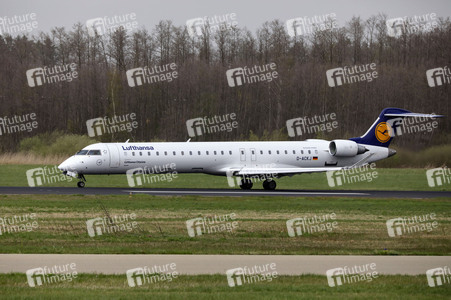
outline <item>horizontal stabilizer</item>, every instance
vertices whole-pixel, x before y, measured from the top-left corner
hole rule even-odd
[[[388,114],[384,114],[384,116],[389,117],[425,117],[434,118],[445,117],[442,115],[429,114],[417,113],[403,113],[399,114],[387,113]]]

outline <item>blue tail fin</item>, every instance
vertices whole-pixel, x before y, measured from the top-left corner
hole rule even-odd
[[[350,140],[357,142],[355,143],[370,145],[385,147],[389,147],[390,144],[396,134],[398,128],[402,123],[402,119],[406,117],[443,117],[440,115],[413,113],[407,110],[396,108],[385,108],[380,114],[378,118],[364,135],[360,137],[351,138]]]

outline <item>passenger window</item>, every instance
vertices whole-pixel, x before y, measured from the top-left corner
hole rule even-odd
[[[260,150],[260,154],[263,155],[263,150]]]
[[[221,151],[221,155],[224,155],[224,151]]]
[[[315,150],[315,154],[318,154],[318,150]]]
[[[277,150],[276,153],[279,154],[279,150]]]
[[[176,155],[176,151],[173,151],[173,155],[175,156]]]
[[[148,153],[148,156],[152,155],[151,154],[150,150]]]
[[[164,155],[167,156],[167,151],[164,151]]]
[[[214,151],[214,155],[217,155],[217,151]]]
[[[201,151],[198,151],[198,155],[201,155]]]
[[[192,151],[189,151],[189,155],[192,155]]]
[[[308,150],[308,154],[311,154],[311,150]]]
[[[209,151],[206,151],[206,155],[209,155]]]
[[[140,156],[142,156],[142,152],[139,152]]]
[[[268,150],[268,154],[271,154],[271,150]]]
[[[304,152],[305,151],[301,150],[301,154],[304,154]]]
[[[135,152],[132,152],[132,156],[135,156]]]
[[[232,155],[232,151],[229,151],[229,154]]]
[[[285,154],[288,154],[288,152],[289,151],[285,150]]]
[[[183,156],[184,155],[184,151],[181,151],[181,155]]]
[[[295,150],[293,150],[293,154],[296,154]]]
[[[159,156],[159,152],[157,150],[156,155]]]

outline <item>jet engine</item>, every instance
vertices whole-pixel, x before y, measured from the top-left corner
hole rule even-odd
[[[360,154],[364,153],[369,150],[362,145],[360,145],[353,141],[347,140],[334,140],[330,142],[329,147],[329,151],[331,155],[336,156],[351,157]]]

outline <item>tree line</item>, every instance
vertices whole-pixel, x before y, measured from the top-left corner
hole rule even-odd
[[[121,28],[109,34],[90,36],[85,24],[77,23],[69,30],[58,27],[34,36],[24,35],[16,36],[4,35],[0,37],[0,117],[36,113],[38,125],[34,131],[0,135],[0,151],[15,151],[23,138],[46,132],[61,131],[73,134],[87,134],[86,120],[95,118],[136,113],[138,125],[137,129],[96,137],[102,141],[183,141],[188,139],[186,120],[235,113],[238,126],[234,130],[201,135],[192,140],[290,139],[301,140],[308,138],[348,138],[363,135],[384,107],[399,107],[414,111],[450,115],[450,84],[433,87],[428,86],[426,70],[451,65],[451,24],[449,19],[437,19],[438,26],[431,31],[405,32],[396,38],[387,34],[387,15],[379,14],[366,19],[354,17],[343,26],[326,30],[315,29],[310,35],[288,36],[285,22],[278,20],[265,22],[254,33],[244,28],[236,27],[210,31],[207,24],[200,36],[190,37],[186,26],[174,26],[170,20],[161,21],[151,30],[143,28],[130,33]],[[332,131],[309,133],[292,138],[288,137],[285,123],[288,119],[335,113],[338,127]],[[330,87],[325,72],[330,69],[375,64],[378,77],[370,80]],[[257,82],[230,87],[226,73],[230,69],[268,65],[274,64],[278,76],[270,81]],[[439,121],[439,128],[433,131],[407,135],[397,140],[397,144],[420,148],[432,145],[449,143],[450,117]],[[31,87],[27,75],[27,70],[46,67],[48,71],[57,66],[71,66],[77,76],[71,80],[44,84]],[[131,87],[127,74],[128,70],[146,67],[149,72],[164,68],[175,65],[176,78],[138,85]],[[134,79],[136,83],[140,74],[136,73]]]

